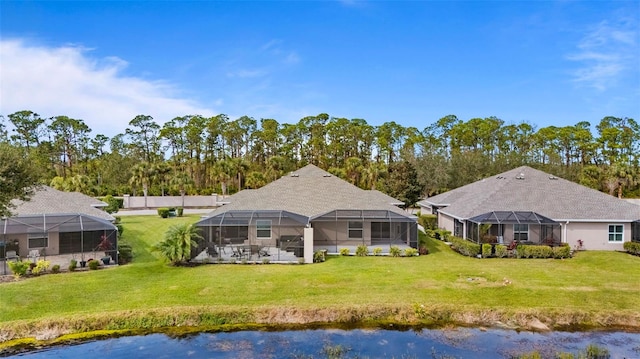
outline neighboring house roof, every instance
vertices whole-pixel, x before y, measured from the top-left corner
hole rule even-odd
[[[523,166],[420,201],[418,204],[441,207],[440,212],[450,215],[459,219],[466,219],[493,211],[532,211],[556,220],[595,221],[632,221],[640,219],[640,206],[628,202],[595,190],[526,166]]]
[[[92,197],[76,192],[65,192],[57,190],[47,186],[40,186],[34,193],[29,201],[14,200],[13,203],[17,207],[13,210],[14,216],[27,216],[45,214],[67,214],[74,213],[83,214],[111,221],[115,218],[103,210],[96,208],[101,202]]]
[[[310,217],[318,216],[334,210],[388,210],[411,218],[411,215],[396,206],[400,201],[378,191],[366,190],[361,189],[313,165],[308,165],[260,188],[253,190],[244,190],[224,199],[229,203],[210,213],[211,216],[233,210],[283,210]]]

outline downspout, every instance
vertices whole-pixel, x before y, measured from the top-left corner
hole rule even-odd
[[[567,238],[567,230],[568,224],[571,222],[567,221],[566,222],[563,229],[563,235],[562,242],[564,243],[568,243]]]

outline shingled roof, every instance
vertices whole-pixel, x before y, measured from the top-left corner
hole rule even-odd
[[[34,193],[29,201],[24,201],[14,200],[13,202],[17,207],[13,210],[14,216],[27,216],[45,214],[83,214],[111,221],[115,218],[106,212],[97,208],[104,206],[104,202],[98,200],[92,197],[76,192],[63,192],[47,186],[40,186]]]
[[[441,207],[440,212],[461,219],[468,219],[481,214],[493,211],[532,211],[551,218],[557,221],[569,220],[576,221],[613,221],[628,222],[640,219],[640,206],[628,202],[592,189],[526,166],[522,166],[514,169],[420,201],[419,204]]]
[[[310,218],[324,214],[337,209],[344,210],[350,209],[363,210],[388,210],[411,218],[408,213],[397,207],[402,202],[376,190],[363,190],[315,166],[310,164],[258,189],[241,191],[225,199],[228,203],[209,214],[212,216],[232,210],[283,210],[306,216]]]

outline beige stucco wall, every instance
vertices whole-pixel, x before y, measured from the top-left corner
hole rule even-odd
[[[438,216],[438,228],[443,229],[450,231],[451,231],[452,234],[454,231],[454,219],[451,217],[441,213],[439,213]]]
[[[566,226],[566,241],[572,248],[576,248],[580,238],[583,242],[583,249],[588,250],[623,250],[623,243],[631,240],[631,223],[592,223],[570,222],[569,224],[563,223],[563,226]],[[610,224],[623,224],[623,242],[610,242],[608,241],[609,227]]]

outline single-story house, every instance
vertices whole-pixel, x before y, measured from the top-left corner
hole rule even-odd
[[[436,214],[438,227],[451,231],[453,235],[479,243],[510,243],[514,241],[548,244],[568,243],[572,248],[595,250],[623,250],[623,243],[634,240],[640,241],[640,206],[526,166],[522,166],[514,169],[423,200],[419,202],[422,213]]]
[[[117,262],[117,228],[113,223],[115,218],[101,209],[106,203],[77,192],[64,192],[45,186],[39,186],[29,201],[14,201],[15,208],[11,217],[0,219],[0,261],[12,260],[20,258],[34,260],[38,258],[54,259],[64,257],[74,258],[81,261],[91,258],[97,259],[108,256]],[[6,263],[1,263],[0,273],[6,273]]]
[[[417,248],[417,218],[399,207],[400,201],[378,191],[361,189],[313,165],[308,165],[260,188],[243,190],[225,199],[224,204],[195,225],[201,228],[204,239],[193,251],[192,258],[202,259],[205,249],[208,253],[207,259],[229,256],[257,260],[258,256],[273,261],[297,261],[304,257],[304,262],[312,262],[314,251],[324,250],[330,253],[338,253],[342,248],[349,248],[352,254],[359,245],[366,245],[371,251],[378,246],[383,253],[388,252],[392,246]]]

